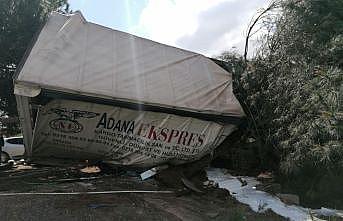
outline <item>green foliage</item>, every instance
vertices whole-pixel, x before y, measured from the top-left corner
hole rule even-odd
[[[247,92],[252,87],[258,90],[247,97],[255,111],[261,108],[263,115],[256,121],[264,123],[259,128],[265,132],[268,128],[268,133],[262,133],[263,139],[275,147],[281,157],[281,170],[287,173],[297,172],[307,161],[314,162],[316,167],[334,168],[342,166],[343,160],[342,133],[342,94],[343,76],[342,63],[343,1],[319,0],[313,1],[303,0],[301,1],[284,1],[281,15],[275,22],[275,32],[266,36],[267,41],[259,56],[252,62],[253,70],[242,78],[243,82],[249,80],[253,74],[256,79],[253,84],[247,84]]]
[[[12,77],[19,63],[30,43],[34,35],[40,28],[51,11],[58,10],[64,12],[69,10],[68,7],[67,0],[1,0],[0,3],[0,115],[17,116],[15,97],[14,99]]]
[[[303,186],[310,198],[318,200],[319,196],[313,196],[313,190],[319,191],[318,185],[325,186],[323,180],[336,180],[342,186],[343,182],[340,178],[343,170],[343,143],[342,139],[343,131],[343,46],[343,0],[282,0],[279,16],[268,18],[268,30],[264,36],[261,47],[257,55],[247,63],[246,70],[235,73],[236,93],[242,104],[248,116],[249,125],[247,133],[257,139],[259,147],[258,156],[261,168],[267,168],[277,170],[293,181],[293,185]],[[323,199],[343,196],[334,188],[329,191],[322,191]]]

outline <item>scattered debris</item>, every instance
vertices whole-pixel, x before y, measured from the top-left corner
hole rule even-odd
[[[118,219],[132,219],[138,217],[143,220],[160,219],[165,216],[167,221],[177,218],[183,220],[204,220],[213,219],[217,220],[232,219],[238,215],[244,214],[249,220],[253,220],[257,217],[268,221],[285,220],[275,214],[257,214],[246,206],[239,203],[224,190],[213,188],[217,183],[209,181],[202,186],[206,178],[204,170],[199,170],[199,164],[183,165],[176,168],[172,167],[162,171],[168,179],[180,182],[181,186],[171,187],[167,181],[164,185],[156,179],[147,179],[143,183],[139,176],[140,171],[136,170],[136,176],[128,176],[126,168],[110,169],[104,169],[103,164],[96,164],[102,170],[95,175],[81,172],[82,165],[59,167],[33,165],[31,169],[17,170],[15,167],[7,171],[0,171],[0,198],[2,205],[10,200],[14,204],[2,206],[0,212],[4,218],[25,214],[29,211],[41,210],[42,206],[50,218],[58,214],[67,221],[71,215],[82,219],[89,218],[90,213],[96,219],[107,217],[103,220],[109,220],[114,216],[118,216]],[[31,212],[28,219],[33,220],[41,219],[35,212]],[[98,210],[96,215],[91,209]],[[175,172],[170,175],[170,171]]]
[[[199,193],[203,193],[203,191],[198,188],[189,180],[185,178],[181,178],[182,183],[188,188],[194,191],[195,192]]]
[[[26,165],[22,164],[23,165],[17,165],[16,170],[31,170],[34,168],[30,165]]]
[[[97,166],[88,166],[79,170],[82,172],[85,173],[97,173],[101,172],[101,169]]]
[[[260,183],[256,185],[256,190],[258,190],[266,192],[273,194],[276,194],[281,192],[281,185],[277,183],[274,182],[274,178],[272,173],[270,172],[262,172],[257,176],[257,180],[261,182]]]
[[[273,176],[271,172],[264,172],[260,173],[257,177],[257,180],[263,182],[271,182],[273,180]]]
[[[237,177],[237,180],[241,182],[241,186],[246,186],[247,185],[247,181],[242,179],[241,177]]]
[[[343,210],[339,210],[331,209],[323,207],[320,209],[312,210],[312,212],[319,216],[334,217],[338,217],[343,218]]]
[[[158,172],[168,168],[168,165],[160,165],[162,166],[158,166],[150,169],[140,174],[141,179],[144,180],[145,180],[157,174]]]
[[[256,186],[261,183],[255,178],[251,177],[243,177],[247,181],[247,185],[242,186],[240,181],[238,181],[237,177],[230,175],[225,169],[211,168],[207,170],[208,179],[218,183],[220,188],[223,188],[229,190],[237,200],[242,203],[249,205],[255,212],[265,212],[269,209],[276,213],[293,221],[311,221],[313,220],[318,221],[323,219],[312,216],[317,215],[326,215],[342,217],[343,219],[343,211],[337,211],[329,209],[314,210],[294,205],[288,205],[283,202],[278,198],[270,194],[256,189]],[[294,201],[296,201],[296,197],[294,197]],[[314,214],[310,213],[313,212]]]
[[[135,197],[147,199],[154,201],[158,204],[158,200],[164,195],[172,199],[181,197],[196,196],[200,197],[216,190],[214,187],[220,187],[229,190],[232,196],[242,203],[247,204],[256,212],[268,214],[271,210],[278,214],[296,221],[309,220],[321,220],[320,216],[336,216],[343,217],[343,212],[341,211],[324,208],[317,210],[313,210],[289,204],[299,204],[299,196],[288,194],[280,194],[278,198],[267,193],[258,190],[256,187],[262,184],[256,178],[248,177],[239,177],[231,176],[226,169],[207,169],[207,175],[209,180],[204,181],[207,177],[202,178],[200,168],[198,163],[192,163],[192,164],[174,167],[151,168],[156,172],[162,171],[157,175],[160,177],[168,178],[166,184],[170,184],[170,180],[174,180],[175,187],[165,186],[155,179],[146,179],[143,183],[136,172],[136,176],[128,176],[127,173],[114,173],[118,170],[103,170],[102,166],[87,166],[87,171],[95,171],[100,168],[96,176],[92,176],[93,173],[85,173],[79,169],[81,166],[69,167],[42,167],[38,165],[16,165],[11,170],[0,172],[0,181],[6,180],[8,184],[6,187],[2,181],[0,196],[16,197],[33,196],[64,196],[74,195],[83,198],[87,195],[94,195],[102,199],[106,195],[112,198],[114,195],[123,194],[127,197],[131,197],[132,193],[139,194]],[[89,208],[94,209],[105,207],[112,207],[116,206],[113,201],[102,201],[96,200],[83,204]],[[204,210],[204,216],[212,219],[223,218],[223,211],[208,210]],[[21,186],[17,189],[11,187],[10,184]],[[117,186],[113,186],[114,180],[117,180]],[[267,182],[265,186],[272,184]],[[278,218],[274,220],[283,220]],[[192,191],[196,193],[192,195]],[[121,183],[118,187],[118,182]]]
[[[215,182],[211,180],[208,180],[203,182],[203,186],[205,186],[207,188],[217,188],[218,187],[218,183]]]
[[[299,205],[300,203],[300,201],[299,196],[298,196],[294,194],[285,194],[279,193],[275,195],[279,198],[280,198],[281,201],[289,205]]]
[[[280,193],[281,191],[281,185],[277,183],[258,183],[260,184],[256,185],[256,190],[258,190],[266,192],[273,194]]]

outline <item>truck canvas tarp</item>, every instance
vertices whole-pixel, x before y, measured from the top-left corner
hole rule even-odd
[[[75,14],[65,15],[53,13],[39,32],[19,67],[14,80],[18,110],[22,126],[27,157],[33,160],[45,159],[100,160],[122,165],[143,166],[150,166],[164,163],[179,164],[196,160],[212,152],[237,126],[244,113],[232,90],[232,75],[219,66],[212,60],[202,55],[155,42],[88,22],[83,17],[81,13],[77,12]]]

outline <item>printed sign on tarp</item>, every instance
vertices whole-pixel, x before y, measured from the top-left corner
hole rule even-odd
[[[124,108],[70,100],[53,100],[39,110],[32,144],[33,158],[47,158],[51,157],[73,159],[98,159],[122,165],[151,166],[163,163],[179,164],[199,159],[210,152],[218,145],[218,141],[224,130],[224,126],[214,122],[201,120],[189,117],[183,117],[164,113],[133,110]]]

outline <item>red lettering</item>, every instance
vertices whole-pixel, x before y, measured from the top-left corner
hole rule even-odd
[[[157,135],[155,129],[154,131],[155,127],[156,126],[151,126],[148,137],[149,139],[153,139],[151,138],[152,136],[154,141],[155,140],[157,139]]]
[[[137,134],[139,136],[145,137],[146,135],[146,133],[142,134],[142,132],[146,132],[146,128],[147,124],[143,124],[143,122],[139,127]]]
[[[163,128],[161,131],[159,138],[159,140],[162,141],[166,141],[168,135],[167,134],[169,130],[168,128]],[[160,138],[161,136],[162,138],[161,140]]]
[[[179,131],[177,130],[173,130],[175,129],[171,130],[171,133],[170,134],[167,142],[170,143],[173,137],[177,137],[179,135]],[[175,132],[177,133],[174,133]]]

